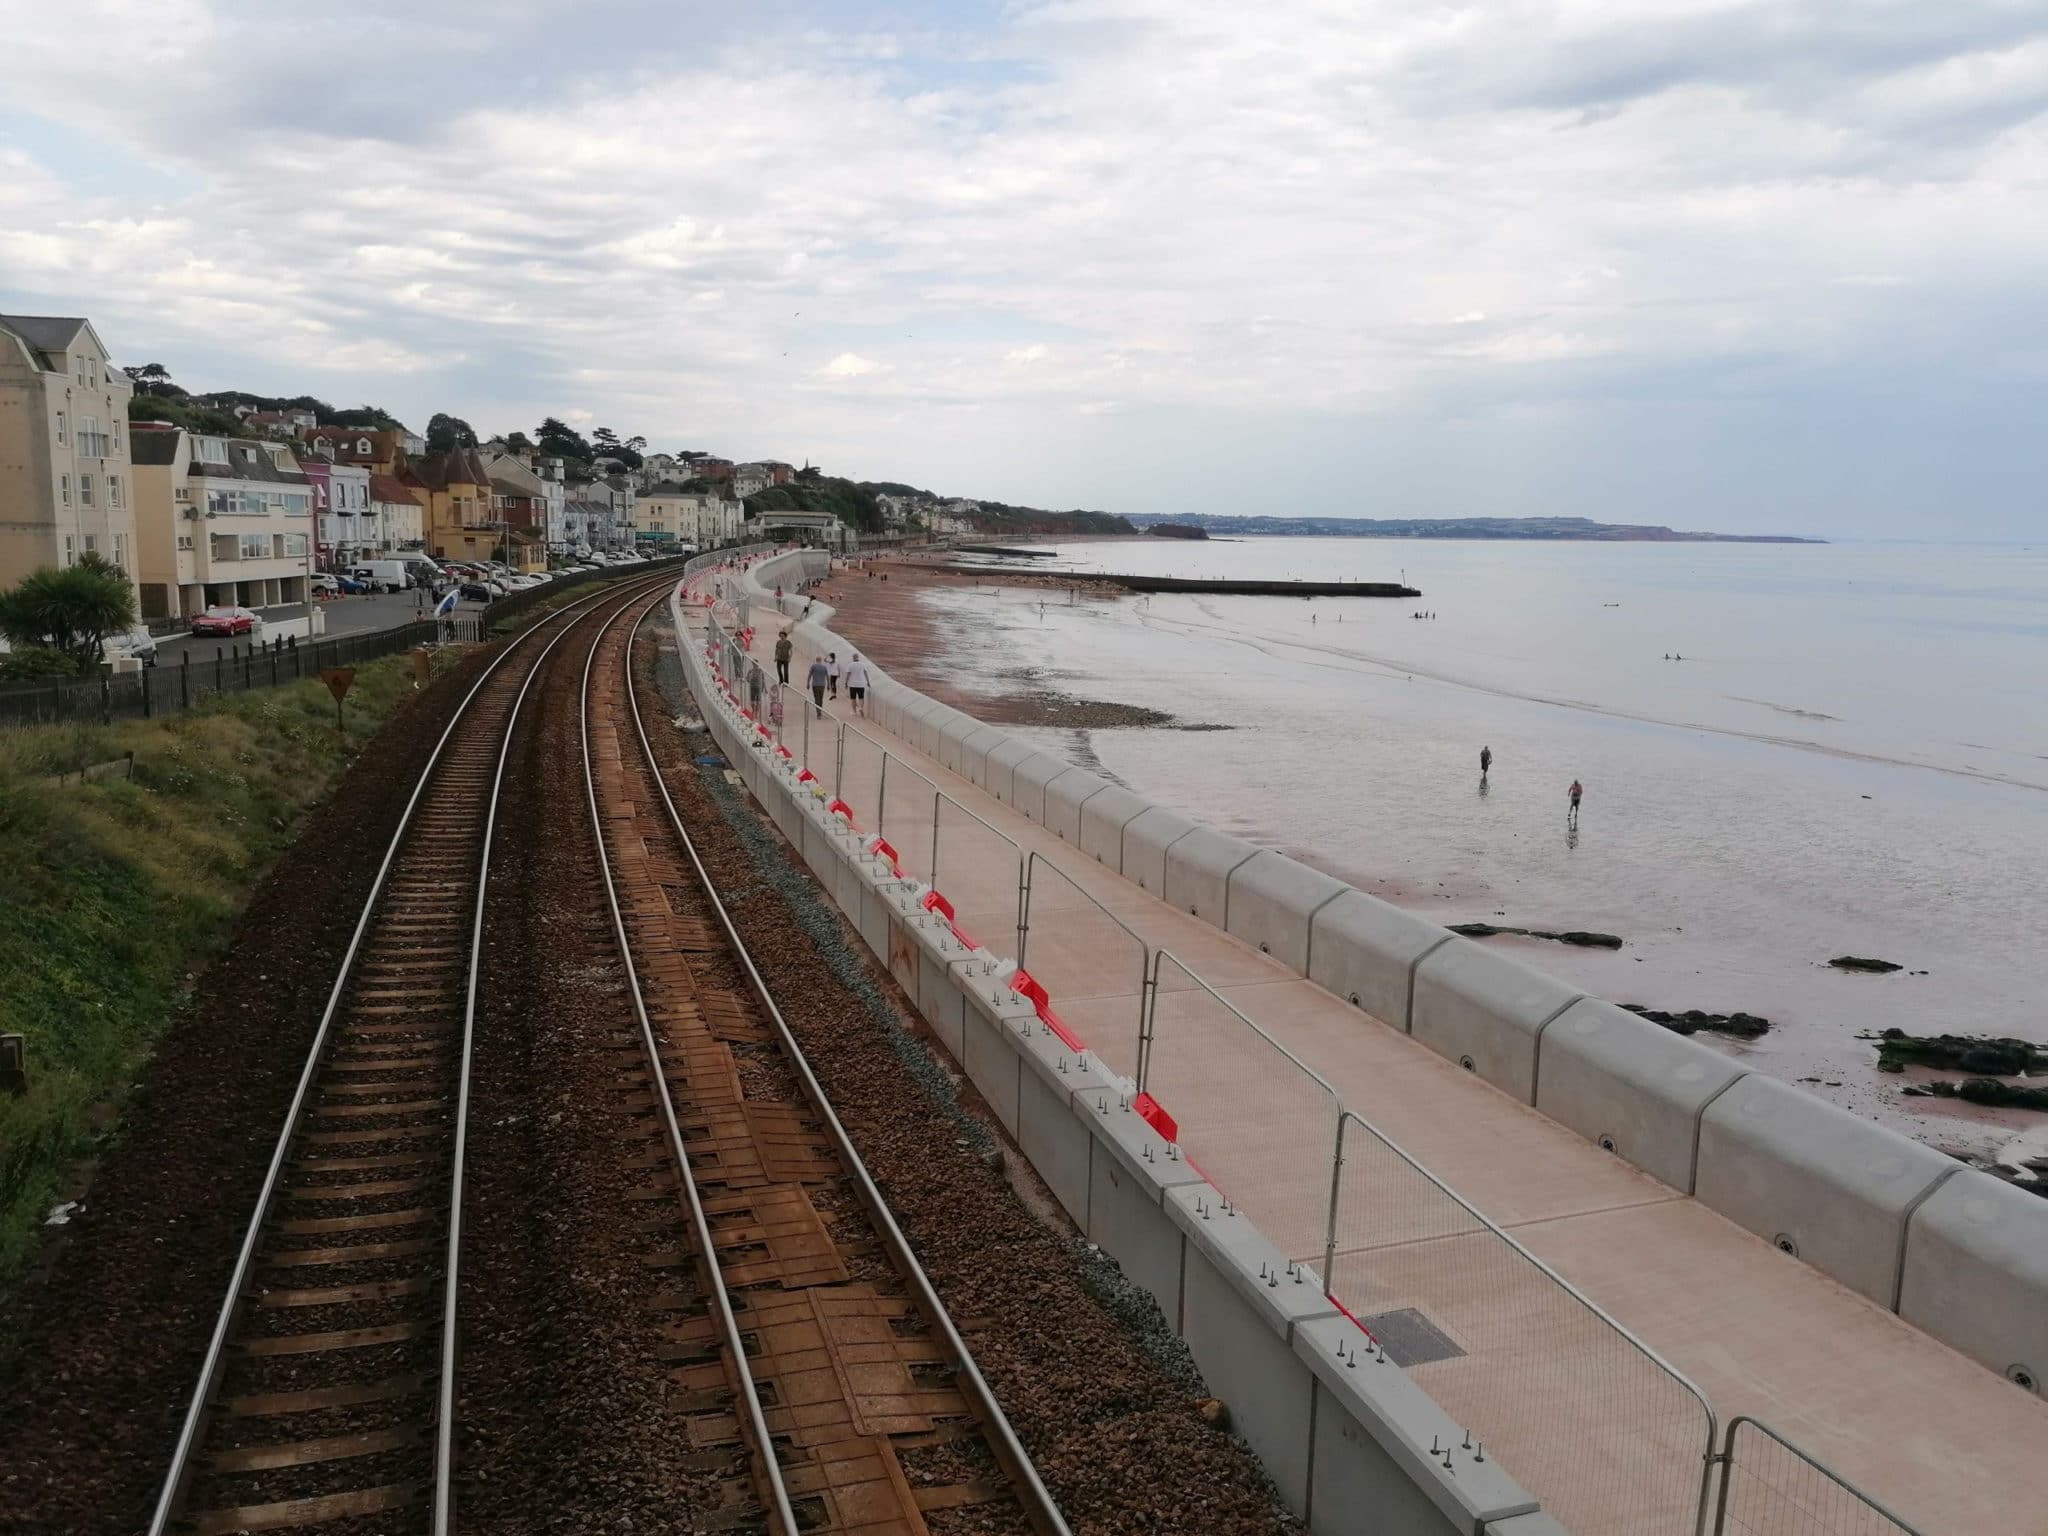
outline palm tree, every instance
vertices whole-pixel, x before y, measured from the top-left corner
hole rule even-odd
[[[29,575],[14,589],[0,594],[0,632],[17,645],[53,648],[70,656],[84,668],[99,661],[105,636],[124,630],[137,621],[134,594],[121,570],[97,554],[89,554],[77,564],[63,569],[42,568]]]

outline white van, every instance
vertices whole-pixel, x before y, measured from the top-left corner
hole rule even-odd
[[[350,572],[352,578],[365,584],[371,591],[392,592],[404,590],[413,585],[407,562],[397,559],[380,559],[354,565]]]

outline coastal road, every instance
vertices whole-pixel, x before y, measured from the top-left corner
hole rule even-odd
[[[431,609],[431,596],[413,590],[395,593],[351,595],[328,600],[320,605],[325,615],[326,627],[323,639],[396,627]],[[195,638],[183,635],[158,640],[158,665],[180,665],[183,652],[192,651],[194,663],[213,656],[216,648],[228,649],[230,641],[211,637]],[[253,610],[267,621],[294,620],[303,617],[304,604],[293,604]],[[463,603],[463,610],[477,610],[481,605]],[[423,595],[429,598],[424,610],[419,601]]]

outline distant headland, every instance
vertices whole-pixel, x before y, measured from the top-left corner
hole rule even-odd
[[[1611,524],[1578,517],[1484,517],[1392,519],[1186,514],[1170,517],[1132,513],[1126,520],[1145,532],[1181,538],[1232,535],[1307,536],[1377,538],[1628,542],[1703,542],[1793,544],[1823,544],[1825,540],[1789,535],[1743,535],[1677,530],[1658,525]]]

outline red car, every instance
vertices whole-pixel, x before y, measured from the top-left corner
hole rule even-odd
[[[196,636],[230,636],[252,634],[257,622],[256,615],[245,607],[208,607],[191,621],[191,635]]]

